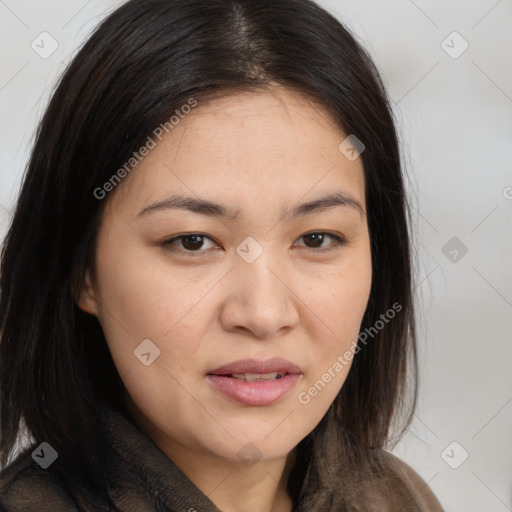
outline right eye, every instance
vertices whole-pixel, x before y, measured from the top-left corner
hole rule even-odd
[[[163,242],[162,245],[173,252],[192,253],[203,253],[207,251],[201,249],[204,244],[205,240],[209,240],[213,242],[213,239],[206,235],[199,233],[194,233],[190,234],[187,234],[175,236]]]

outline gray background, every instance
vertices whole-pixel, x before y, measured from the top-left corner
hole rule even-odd
[[[448,512],[502,512],[512,509],[512,346],[510,342],[512,326],[512,72],[512,0],[380,0],[324,0],[319,3],[334,13],[351,28],[373,56],[389,89],[399,123],[413,209],[418,259],[416,292],[419,304],[420,345],[422,372],[419,405],[412,428],[394,451],[413,466],[433,489]],[[0,238],[5,234],[37,124],[60,72],[96,24],[121,1],[105,0],[0,0]],[[59,46],[48,58],[42,58],[31,46],[33,40],[39,53],[51,50],[51,41],[40,33],[47,31]]]

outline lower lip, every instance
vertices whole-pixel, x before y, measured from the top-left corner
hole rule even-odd
[[[247,382],[243,380],[225,376],[207,374],[209,380],[218,391],[232,399],[244,404],[254,406],[263,406],[271,404],[277,401],[289,392],[296,384],[301,375],[299,374],[288,374],[281,378],[272,380]]]

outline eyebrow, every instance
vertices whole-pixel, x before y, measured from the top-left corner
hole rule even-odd
[[[175,209],[180,209],[190,211],[199,214],[222,219],[233,220],[237,217],[240,211],[209,200],[195,198],[176,194],[165,199],[149,205],[142,209],[136,217],[143,217],[157,212]],[[297,205],[286,211],[282,212],[280,221],[288,221],[301,216],[309,215],[329,209],[342,206],[356,209],[362,216],[367,214],[357,199],[345,192],[339,191],[317,199]]]

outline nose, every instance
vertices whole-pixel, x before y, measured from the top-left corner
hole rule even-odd
[[[230,283],[228,287],[227,295],[221,311],[220,320],[224,329],[233,332],[249,332],[254,336],[260,339],[267,339],[280,332],[284,333],[297,325],[300,320],[298,308],[299,301],[293,290],[290,275],[279,263],[278,258],[271,256],[266,250],[252,263],[245,262],[243,258],[237,256],[234,263],[234,267],[229,274]]]

